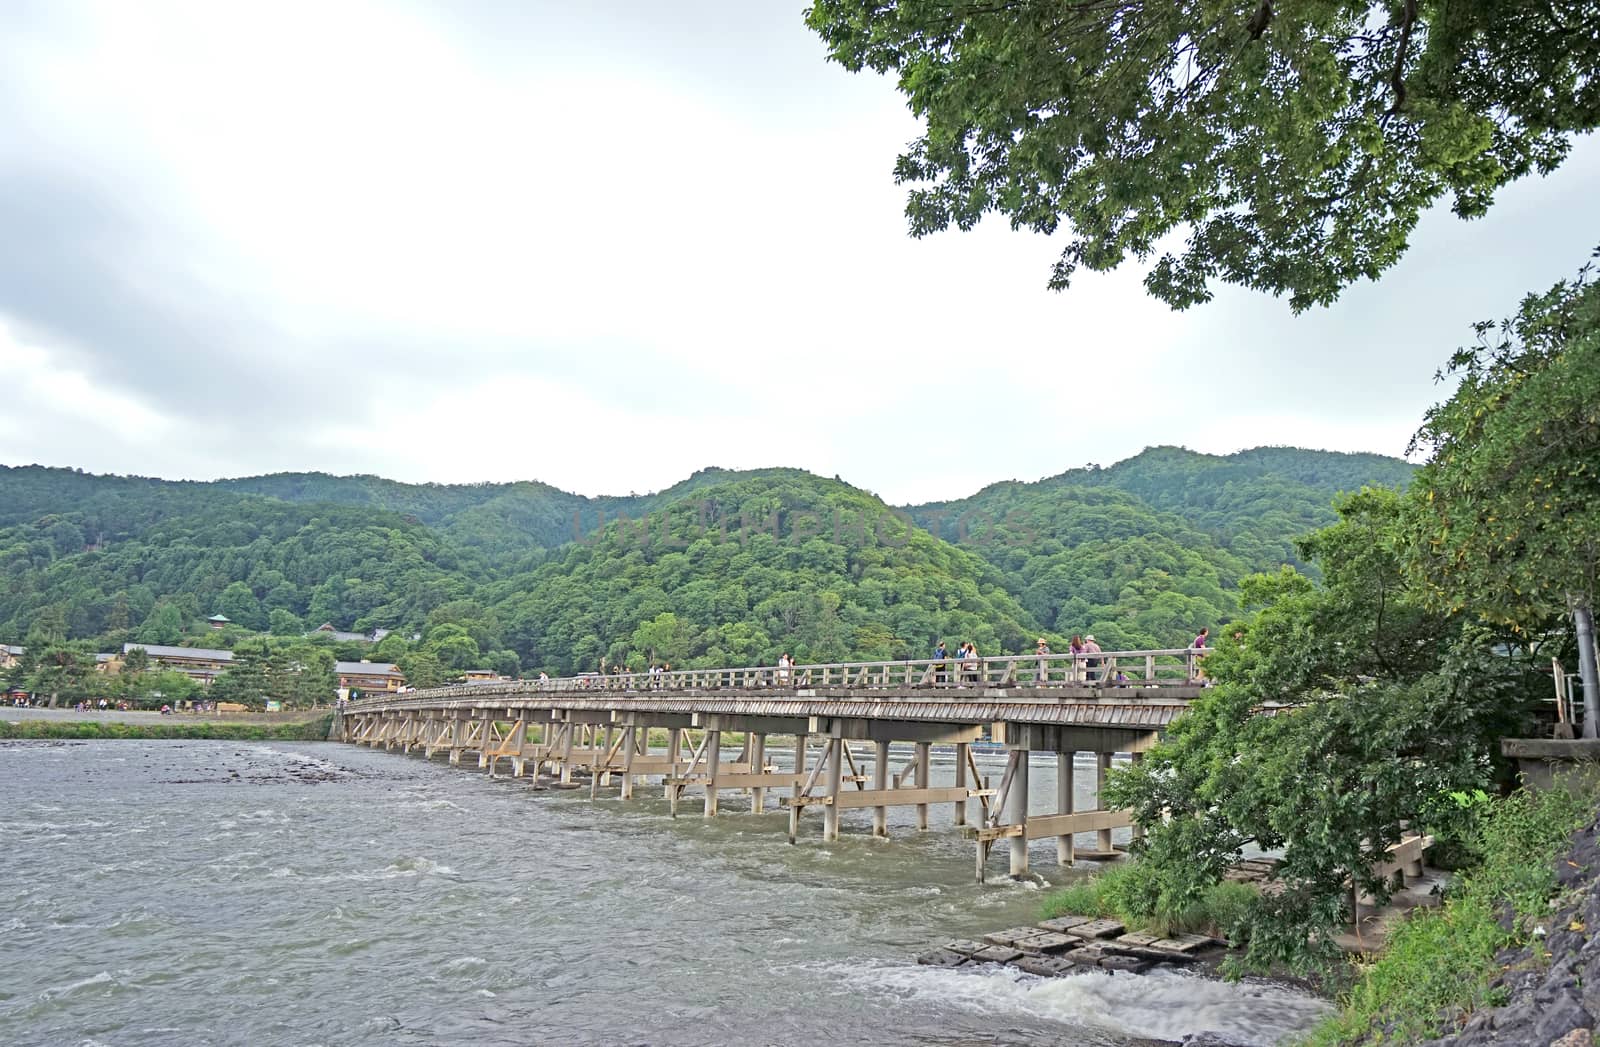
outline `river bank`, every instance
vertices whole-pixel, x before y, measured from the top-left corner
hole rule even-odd
[[[178,715],[110,713],[86,720],[82,713],[72,713],[72,719],[33,717],[25,719],[0,718],[0,740],[216,740],[239,741],[322,741],[327,739],[332,720],[331,712],[316,718],[278,716],[271,720],[242,718],[214,719]],[[141,719],[129,720],[129,715],[137,715]]]

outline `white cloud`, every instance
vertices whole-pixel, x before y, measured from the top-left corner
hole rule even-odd
[[[1586,254],[1600,205],[1585,189],[1600,166],[1600,146],[1585,142],[1554,179],[1515,185],[1484,222],[1429,216],[1408,258],[1379,284],[1351,289],[1338,307],[1291,317],[1284,303],[1226,288],[1214,304],[1177,315],[1144,295],[1137,268],[1082,276],[1066,295],[1043,289],[1060,242],[987,223],[975,232],[909,240],[890,167],[917,127],[888,81],[831,67],[794,12],[690,5],[708,23],[689,29],[656,10],[512,4],[491,26],[458,9],[357,1],[251,7],[178,1],[48,7],[48,22],[0,35],[0,135],[24,147],[0,166],[36,175],[26,186],[84,185],[100,195],[63,204],[87,229],[41,235],[75,247],[54,261],[57,280],[0,287],[0,312],[29,334],[23,372],[40,405],[28,426],[0,429],[0,456],[189,477],[311,467],[441,481],[537,479],[589,493],[663,488],[700,466],[798,465],[906,500],[959,496],[994,478],[1034,478],[1093,461],[1108,464],[1155,442],[1221,451],[1270,442],[1398,453],[1439,390],[1430,377],[1473,320],[1509,309],[1520,294],[1569,273]]]

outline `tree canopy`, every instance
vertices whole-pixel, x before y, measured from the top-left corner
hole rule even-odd
[[[1531,172],[1549,173],[1564,160],[1573,135],[1600,125],[1600,8],[1588,0],[1357,0],[1303,5],[1250,0],[1206,4],[1194,0],[816,0],[805,16],[834,59],[850,69],[893,73],[925,130],[897,161],[895,179],[913,186],[906,209],[912,235],[973,226],[989,211],[1009,216],[1012,226],[1052,234],[1065,223],[1069,238],[1049,283],[1064,289],[1080,265],[1099,272],[1156,253],[1171,234],[1188,235],[1181,250],[1161,254],[1145,280],[1149,292],[1178,309],[1210,299],[1216,280],[1288,296],[1295,311],[1330,302],[1357,278],[1375,278],[1399,259],[1422,211],[1445,196],[1462,219],[1483,216],[1500,186]]]

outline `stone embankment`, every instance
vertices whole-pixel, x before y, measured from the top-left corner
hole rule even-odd
[[[1427,1047],[1588,1047],[1596,1042],[1596,1029],[1600,1027],[1600,821],[1594,821],[1574,835],[1572,848],[1557,864],[1560,892],[1550,913],[1533,928],[1530,947],[1502,950],[1494,959],[1500,973],[1490,982],[1490,990],[1505,999],[1503,1005],[1481,1009],[1469,1016],[1457,1033],[1427,1043]],[[1508,930],[1512,915],[1502,915]]]

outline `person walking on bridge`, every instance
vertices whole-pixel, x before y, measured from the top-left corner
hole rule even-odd
[[[1084,638],[1084,650],[1087,682],[1091,684],[1097,682],[1101,660],[1098,656],[1102,650],[1091,633]]]
[[[1049,657],[1051,653],[1046,638],[1040,637],[1037,642],[1036,654],[1038,655],[1037,672],[1034,686],[1043,686],[1049,682]]]
[[[935,662],[934,669],[935,673],[934,678],[936,684],[941,685],[947,683],[945,660],[948,656],[945,642],[941,639],[936,645],[933,654]]]

